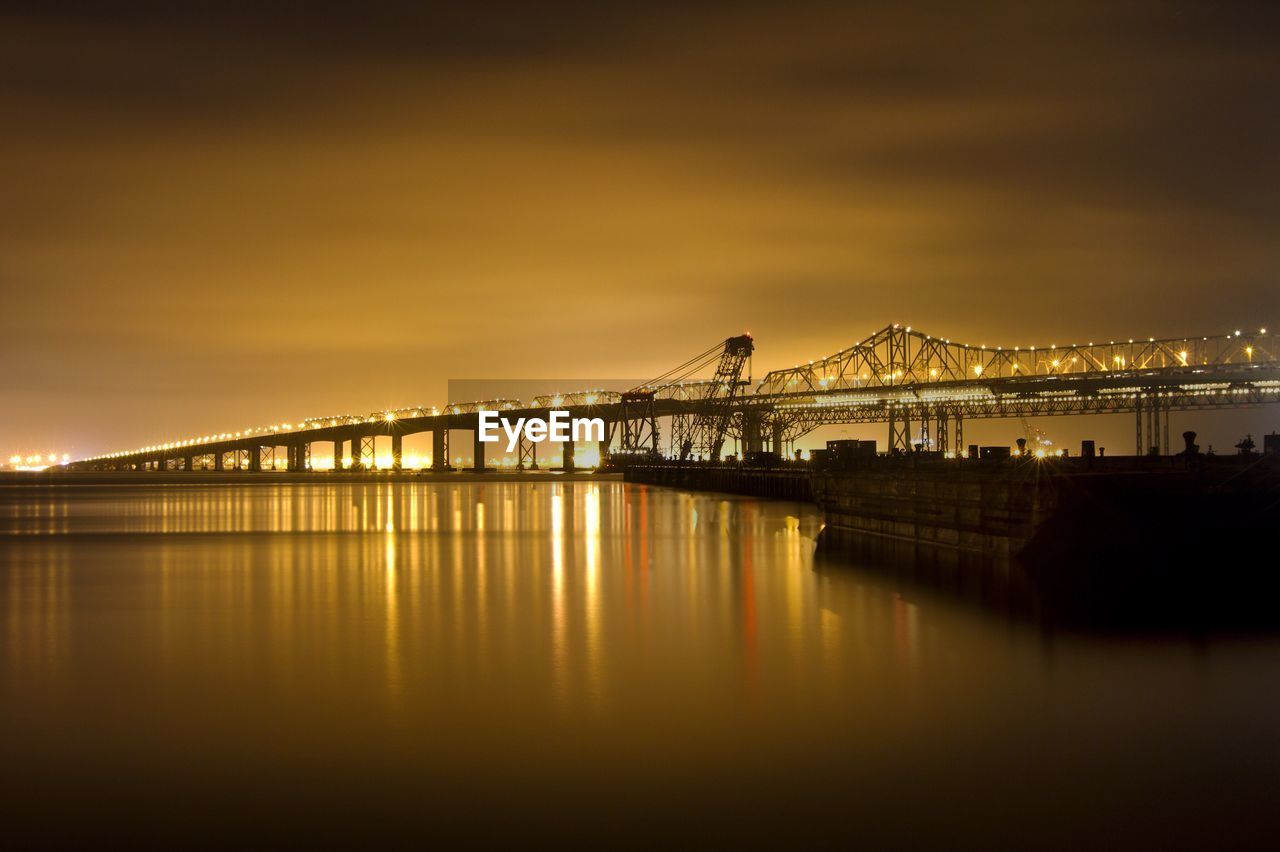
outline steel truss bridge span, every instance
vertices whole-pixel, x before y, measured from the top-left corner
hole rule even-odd
[[[311,444],[332,441],[337,459],[349,443],[352,469],[363,470],[374,456],[373,441],[381,435],[391,437],[393,467],[400,467],[403,436],[432,432],[433,467],[448,468],[450,431],[478,431],[478,411],[495,409],[508,417],[547,417],[550,410],[565,409],[574,417],[601,417],[608,426],[600,457],[661,453],[659,420],[669,422],[673,433],[691,435],[690,423],[712,424],[701,450],[719,452],[720,434],[736,439],[745,453],[768,449],[782,453],[799,438],[824,425],[887,423],[890,451],[919,447],[962,454],[964,422],[975,419],[1128,413],[1135,414],[1136,452],[1169,452],[1169,412],[1199,409],[1238,408],[1280,402],[1280,359],[1267,330],[1189,337],[1011,348],[965,345],[894,324],[831,356],[788,369],[768,372],[751,393],[738,375],[748,337],[730,338],[651,382],[627,392],[584,390],[536,397],[529,401],[500,399],[394,409],[365,415],[340,415],[174,441],[71,463],[70,469],[259,469],[273,467],[276,451],[284,447],[289,470],[309,470]],[[520,444],[519,466],[538,466],[537,446]],[[485,444],[473,439],[474,467],[484,469]],[[572,468],[572,443],[563,448],[563,467]],[[714,379],[699,378],[693,373],[717,365]],[[680,446],[669,446],[672,455],[682,455]]]

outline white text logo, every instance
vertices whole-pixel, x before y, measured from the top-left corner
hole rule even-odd
[[[605,436],[605,425],[602,418],[572,418],[567,410],[552,410],[549,419],[537,418],[516,418],[514,422],[505,417],[501,417],[497,411],[481,410],[479,414],[479,440],[486,443],[500,441],[499,428],[504,432],[508,440],[506,451],[511,452],[515,449],[522,435],[529,443],[580,441],[603,441]]]

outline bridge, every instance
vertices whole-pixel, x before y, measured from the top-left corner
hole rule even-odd
[[[336,467],[359,471],[377,466],[376,440],[390,438],[392,470],[403,467],[403,438],[430,432],[432,469],[449,470],[451,432],[472,432],[472,469],[486,470],[485,444],[478,439],[478,411],[495,409],[507,417],[547,417],[551,410],[568,410],[573,417],[601,417],[607,432],[599,447],[601,460],[671,455],[683,458],[719,458],[730,436],[748,453],[770,450],[784,455],[797,439],[824,425],[886,423],[890,451],[923,450],[964,455],[964,423],[975,419],[1133,413],[1137,454],[1169,453],[1169,413],[1175,411],[1245,407],[1280,402],[1280,358],[1266,329],[1174,338],[1006,347],[964,344],[895,324],[825,358],[770,372],[754,387],[740,376],[755,347],[748,335],[728,338],[646,383],[624,392],[595,389],[535,397],[531,400],[497,399],[401,408],[360,415],[338,415],[182,439],[72,462],[64,467],[73,470],[272,470],[282,455],[288,471],[310,471],[313,445],[331,444]],[[538,468],[537,445],[519,442],[518,468]],[[561,448],[561,468],[573,470],[575,446],[567,441]]]

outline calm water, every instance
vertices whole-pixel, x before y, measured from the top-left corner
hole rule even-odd
[[[992,610],[903,584],[884,572],[814,561],[820,519],[811,507],[612,483],[0,488],[0,732],[6,837],[24,842],[130,837],[169,847],[226,841],[427,842],[712,845],[719,843],[983,846],[1260,846],[1273,837],[1280,790],[1280,641],[1272,637],[1113,637],[1055,634]]]

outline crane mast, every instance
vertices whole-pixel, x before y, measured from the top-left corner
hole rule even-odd
[[[714,376],[709,382],[701,383],[688,413],[675,418],[673,425],[673,442],[681,460],[686,460],[696,453],[702,459],[719,460],[733,414],[733,403],[746,383],[742,381],[742,371],[754,351],[754,342],[750,335],[745,334],[725,339]]]

